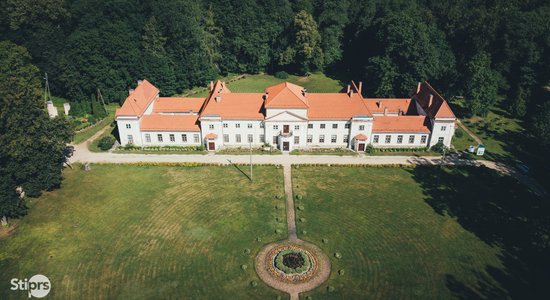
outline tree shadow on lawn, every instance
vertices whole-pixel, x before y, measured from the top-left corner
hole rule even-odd
[[[410,171],[415,179],[422,187],[426,201],[436,213],[456,218],[460,225],[477,236],[486,243],[502,249],[501,260],[504,268],[500,269],[487,265],[484,272],[473,270],[477,277],[477,285],[471,285],[461,282],[451,274],[447,274],[447,286],[456,297],[463,299],[490,298],[541,298],[550,294],[550,204],[547,199],[540,198],[530,192],[510,176],[504,176],[485,167],[465,166],[458,167],[418,166]]]

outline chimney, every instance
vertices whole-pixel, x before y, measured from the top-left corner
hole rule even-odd
[[[378,106],[378,108],[381,108],[382,104],[382,100],[381,100],[377,102]]]
[[[421,85],[421,82],[418,82],[416,92],[417,95],[420,91]]]
[[[302,95],[305,97],[307,92],[307,88],[304,88],[302,91]]]
[[[429,99],[428,108],[432,106],[433,100],[433,94],[430,94]]]
[[[349,92],[349,97],[351,98],[352,97],[354,92],[352,88]]]
[[[266,100],[268,99],[268,94],[267,93],[263,95],[263,99]]]
[[[386,106],[384,109],[384,116],[388,116],[387,115],[388,110]]]
[[[222,96],[218,95],[215,97],[215,101],[218,103],[222,102],[221,101],[221,97]]]
[[[134,93],[134,89],[129,89],[129,95],[130,95]]]
[[[351,86],[349,83],[347,86],[347,94],[349,95],[350,94]]]
[[[362,81],[359,81],[358,89],[358,93],[361,94],[362,92]]]
[[[214,88],[214,84],[213,81],[210,81],[210,90],[211,92]]]
[[[138,86],[141,85],[143,81],[142,80],[138,80],[137,82]]]

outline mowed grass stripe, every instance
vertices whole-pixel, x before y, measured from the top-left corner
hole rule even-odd
[[[51,295],[52,299],[143,299],[152,298],[175,299],[273,299],[278,295],[287,296],[264,285],[254,273],[253,256],[264,244],[283,238],[286,233],[276,234],[275,229],[287,226],[274,221],[274,215],[284,216],[284,210],[275,210],[274,204],[284,205],[283,199],[275,199],[275,195],[283,193],[282,170],[274,167],[255,167],[253,183],[232,167],[144,167],[116,165],[93,165],[89,173],[78,169],[66,170],[63,189],[45,195],[33,203],[30,214],[21,221],[17,233],[0,242],[0,298],[21,298],[19,294],[5,294],[9,278],[30,276],[36,273],[46,274],[52,281],[53,289]],[[250,281],[257,281],[258,287],[250,287]],[[244,272],[240,267],[243,263],[249,266]]]
[[[316,299],[440,299],[453,298],[446,285],[446,275],[452,275],[464,282],[475,284],[478,273],[484,273],[486,266],[503,268],[499,258],[500,250],[487,245],[448,216],[438,214],[425,202],[421,187],[412,179],[411,170],[398,168],[301,167],[293,170],[294,193],[304,197],[296,203],[304,206],[304,210],[297,210],[297,218],[305,218],[306,222],[297,222],[299,237],[317,244],[330,256],[333,270],[327,283],[310,293]],[[326,292],[329,284],[337,289],[333,293]],[[335,251],[341,253],[341,259],[334,258]],[[337,274],[343,268],[345,275]],[[329,239],[323,244],[322,239]]]

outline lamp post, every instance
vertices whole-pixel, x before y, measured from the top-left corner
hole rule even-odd
[[[252,145],[251,141],[249,144],[250,156],[250,178],[251,182],[253,180],[253,176],[252,161],[252,148],[251,143]]]

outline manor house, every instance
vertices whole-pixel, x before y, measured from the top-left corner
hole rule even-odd
[[[427,82],[418,83],[410,98],[364,98],[361,92],[362,82],[356,85],[353,81],[339,93],[310,93],[303,87],[286,82],[267,87],[263,93],[233,93],[223,81],[210,82],[207,98],[175,97],[159,97],[159,89],[146,80],[139,80],[136,88],[131,90],[122,107],[115,112],[121,145],[132,144],[139,146],[159,146],[175,145],[180,146],[203,145],[211,152],[226,147],[256,147],[269,144],[283,151],[319,147],[344,147],[363,152],[368,144],[378,147],[404,148],[409,147],[430,147],[439,142],[449,147],[455,130],[456,117],[445,99]]]

